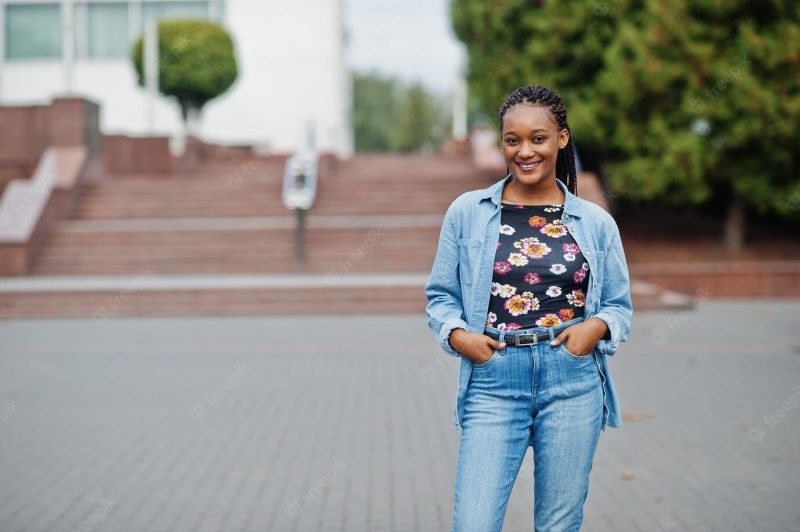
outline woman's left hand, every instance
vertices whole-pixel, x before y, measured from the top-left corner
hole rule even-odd
[[[601,319],[592,317],[569,327],[563,330],[551,343],[554,348],[563,342],[568,342],[564,345],[568,351],[577,356],[584,356],[590,354],[599,340],[604,336],[607,330],[607,324]]]

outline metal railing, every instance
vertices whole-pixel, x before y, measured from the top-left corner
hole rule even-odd
[[[296,266],[303,266],[305,262],[305,220],[307,212],[312,206],[315,200],[318,175],[318,166],[319,156],[315,149],[305,149],[288,157],[284,171],[282,197],[283,204],[289,209],[294,210],[296,214],[296,223],[294,239],[294,256]]]

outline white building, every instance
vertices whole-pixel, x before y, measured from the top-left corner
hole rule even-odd
[[[80,95],[101,104],[101,126],[104,134],[154,134],[178,136],[182,128],[178,104],[160,95],[150,114],[144,89],[138,86],[130,57],[132,45],[149,20],[178,17],[195,17],[216,20],[232,34],[240,73],[230,91],[205,105],[198,131],[203,140],[224,144],[253,144],[284,152],[298,148],[305,141],[308,124],[313,124],[318,148],[346,157],[352,156],[353,142],[350,116],[352,96],[350,74],[346,64],[341,0],[314,0],[310,2],[291,2],[283,0],[59,0],[0,0],[0,105],[48,103],[53,96]]]

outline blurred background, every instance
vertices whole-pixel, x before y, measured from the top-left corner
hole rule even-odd
[[[556,88],[567,104],[581,167],[579,194],[613,212],[621,227],[635,279],[690,296],[705,288],[709,296],[797,296],[800,208],[798,153],[797,8],[789,3],[695,2],[677,7],[644,2],[571,2],[561,7],[548,2],[317,2],[309,14],[307,6],[250,1],[75,1],[2,1],[0,65],[0,188],[0,273],[13,278],[65,276],[86,283],[86,292],[48,293],[21,282],[3,294],[2,316],[91,315],[109,294],[97,276],[141,276],[143,288],[159,277],[209,275],[212,284],[223,274],[289,274],[303,272],[327,275],[326,299],[353,309],[333,281],[358,272],[422,273],[429,270],[442,212],[458,193],[491,184],[506,173],[497,146],[496,114],[508,91],[532,82]],[[100,311],[115,315],[269,312],[270,300],[280,293],[280,284],[267,290],[228,292],[222,305],[218,285],[171,291],[142,290],[125,305]],[[396,287],[399,296],[379,309],[423,310],[420,292]]]
[[[631,276],[636,317],[633,336],[617,358],[629,432],[602,437],[620,444],[598,452],[599,485],[622,494],[612,503],[591,491],[587,527],[596,530],[798,530],[800,515],[787,501],[798,494],[800,383],[800,4],[788,1],[318,0],[292,3],[273,0],[0,0],[0,408],[2,530],[103,529],[114,530],[447,530],[457,435],[448,430],[457,370],[439,351],[425,325],[423,289],[433,261],[444,211],[458,195],[504,178],[496,114],[511,89],[537,83],[556,89],[566,104],[579,158],[578,194],[612,212],[620,227]],[[187,477],[169,474],[130,486],[125,453],[141,452],[143,467],[175,471],[158,449],[136,435],[174,443],[175,464],[206,467],[196,491],[185,491]],[[341,437],[327,458],[312,462],[314,429],[288,421],[332,408],[322,425]],[[509,527],[530,528],[530,485],[520,480],[509,510]],[[184,453],[199,441],[220,442],[221,433],[241,452],[228,460]],[[703,494],[721,484],[728,487],[714,500],[666,494],[690,485]],[[748,481],[768,487],[749,493],[752,507],[735,504]],[[636,476],[631,460],[647,471],[631,492],[618,492]],[[713,433],[719,453],[706,455],[699,440]],[[354,330],[377,342],[349,350]],[[389,435],[399,429],[405,452],[400,459]],[[335,360],[354,362],[359,372],[343,375]],[[715,374],[725,354],[742,363]],[[669,468],[683,452],[685,479]],[[65,466],[61,472],[42,468],[57,455]],[[85,475],[99,459],[109,476]],[[757,386],[758,400],[740,393],[746,385]],[[428,408],[437,413],[414,421],[412,414]],[[746,468],[725,469],[744,455]],[[129,419],[149,419],[151,424],[128,426]],[[394,430],[382,425],[402,413]],[[126,442],[113,453],[112,436]],[[625,508],[625,520],[607,508]],[[675,437],[675,448],[656,444]]]

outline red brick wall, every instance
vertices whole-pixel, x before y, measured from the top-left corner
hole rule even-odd
[[[0,107],[0,194],[10,180],[19,178],[24,179],[31,177],[36,165],[46,146],[87,146],[90,154],[100,152],[102,140],[99,131],[99,108],[97,104],[81,98],[57,98],[49,105],[9,106]]]
[[[131,137],[123,135],[106,135],[104,139],[104,161],[106,172],[113,174],[128,174],[132,173],[155,174],[170,173],[173,168],[173,159],[169,149],[169,139],[165,137]]]
[[[712,298],[726,297],[741,298],[749,297],[792,298],[800,297],[800,262],[763,261],[759,262],[721,262],[712,266],[702,263],[683,262],[675,264],[631,264],[629,268],[632,278],[650,282],[660,286],[690,295],[705,294]]]

